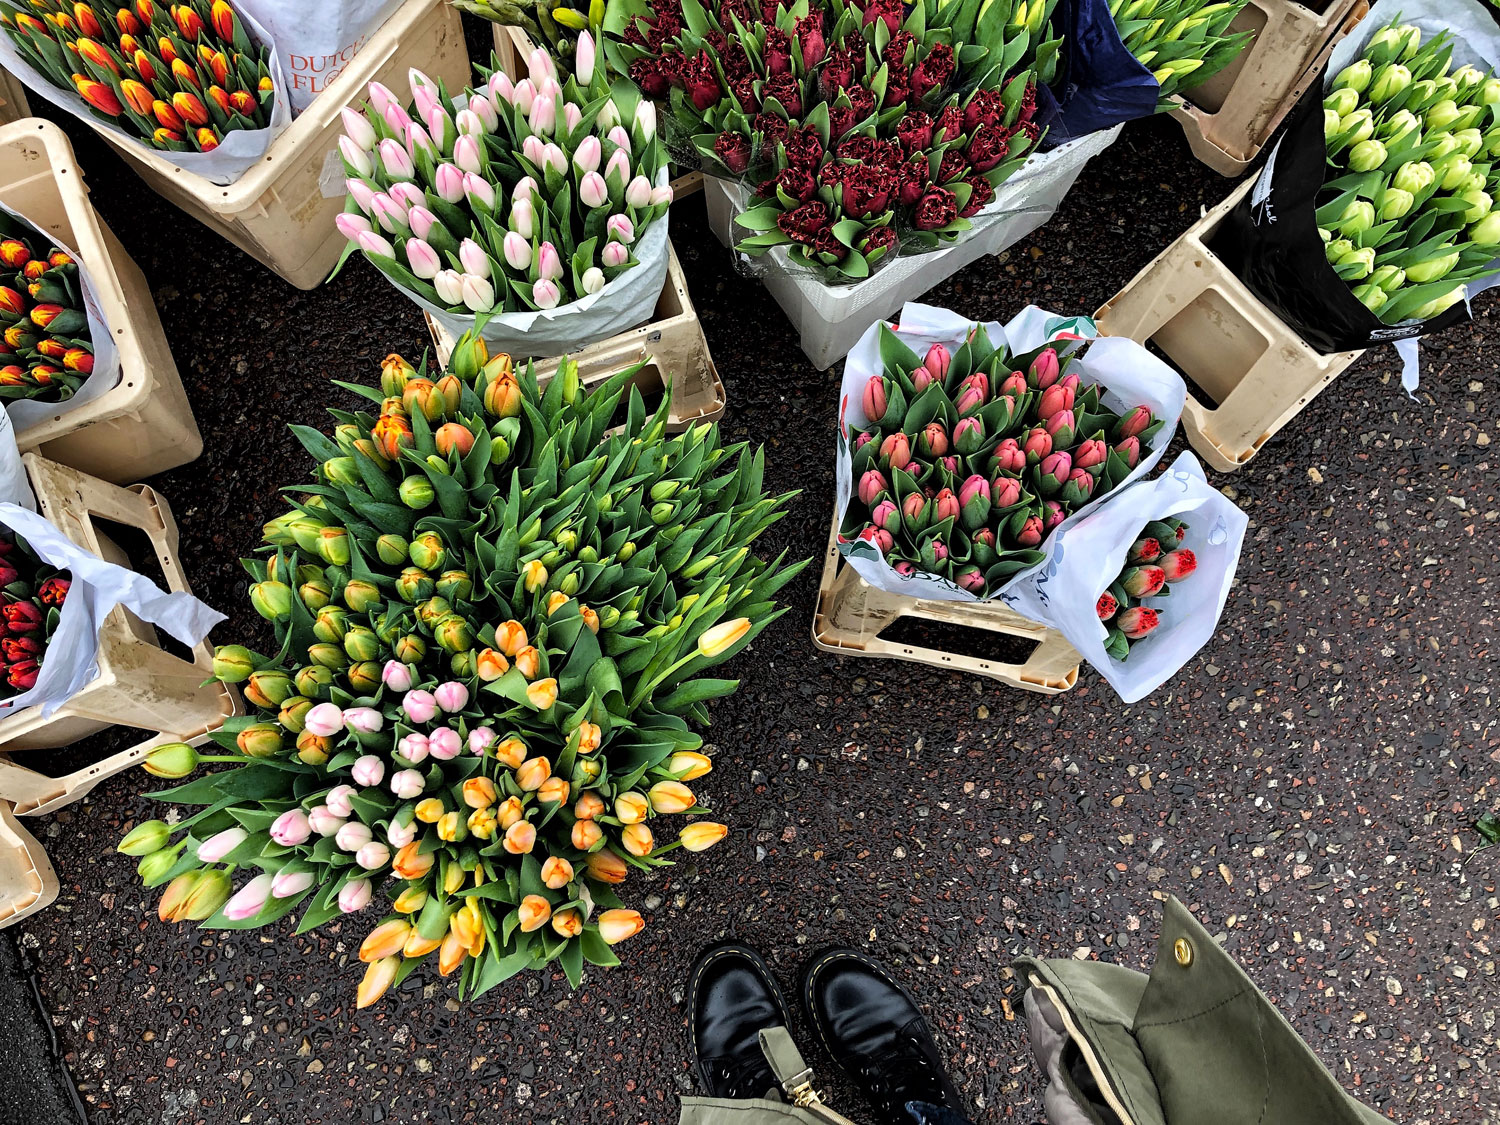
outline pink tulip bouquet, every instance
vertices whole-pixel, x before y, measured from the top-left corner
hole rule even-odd
[[[850,458],[850,494],[841,525],[841,540],[855,553],[876,554],[898,576],[933,575],[976,597],[993,597],[1017,575],[1043,561],[1043,543],[1069,516],[1125,483],[1151,460],[1167,421],[1147,405],[1109,406],[1104,384],[1086,380],[1079,353],[1086,341],[1071,332],[1050,333],[1044,344],[1019,351],[993,341],[985,326],[974,324],[951,346],[934,342],[922,353],[909,346],[900,330],[878,325],[879,370],[845,378],[845,394],[858,394],[862,422],[848,426],[841,441]],[[853,368],[865,346],[862,341],[849,360]],[[908,305],[903,317],[923,308]]]
[[[581,34],[573,74],[561,82],[553,60],[540,48],[531,53],[528,76],[514,82],[497,68],[462,98],[451,98],[444,86],[413,69],[410,76],[413,104],[405,107],[387,87],[372,82],[365,110],[345,109],[340,151],[347,175],[348,199],[336,223],[349,242],[399,287],[439,310],[467,315],[555,310],[599,293],[634,266],[647,229],[664,218],[673,194],[665,182],[666,152],[656,135],[655,109],[627,80],[607,85],[589,33]]]

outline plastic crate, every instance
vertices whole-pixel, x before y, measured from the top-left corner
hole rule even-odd
[[[493,39],[495,55],[502,71],[514,80],[524,77],[527,71],[526,61],[535,45],[527,33],[520,27],[495,23],[493,27]],[[681,173],[670,181],[674,202],[703,190],[704,177],[700,171]]]
[[[16,77],[4,69],[0,69],[0,126],[30,116],[30,111],[24,84]]]
[[[1251,0],[1230,25],[1230,31],[1254,31],[1255,39],[1226,69],[1193,90],[1171,114],[1183,127],[1195,157],[1224,176],[1239,177],[1254,160],[1300,98],[1316,82],[1335,46],[1369,12],[1369,0],[1328,0],[1321,14],[1294,0]]]
[[[812,629],[812,640],[818,649],[841,655],[901,659],[938,668],[981,675],[1022,690],[1051,695],[1067,691],[1076,684],[1081,657],[1060,634],[997,603],[967,603],[921,600],[894,595],[869,585],[842,559],[837,546],[837,517],[836,513],[827,546]],[[991,631],[1036,642],[1036,646],[1024,663],[1006,663],[979,659],[952,652],[882,640],[881,633],[906,617]]]
[[[976,228],[954,246],[935,251],[899,257],[865,280],[852,285],[830,287],[811,271],[781,263],[778,251],[752,261],[751,267],[798,330],[803,351],[817,368],[826,369],[845,356],[875,322],[892,319],[900,308],[983,256],[997,254],[1021,240],[1050,219],[1090,159],[1112,144],[1124,127],[1117,126],[1063,145],[1026,165],[998,188],[992,214],[975,220]],[[741,186],[708,176],[704,188],[710,226],[721,243],[729,247],[735,239],[733,220],[749,200]]]
[[[367,83],[375,79],[397,91],[408,88],[408,69],[415,66],[459,91],[470,83],[469,63],[459,14],[444,0],[408,0],[360,50],[349,67],[269,146],[264,159],[231,185],[219,185],[167,162],[150,149],[101,128],[100,134],[153,189],[300,289],[313,289],[325,280],[339,260],[347,241],[334,227],[345,200],[344,175],[337,149],[343,107],[362,100]]]
[[[58,879],[44,850],[35,838],[21,826],[8,802],[0,801],[0,930],[48,906],[57,896],[59,889]]]
[[[669,380],[673,389],[669,427],[676,430],[719,419],[726,407],[726,394],[688,291],[674,247],[669,250],[667,280],[651,322],[591,345],[569,356],[579,364],[580,376],[586,388],[602,382],[626,366],[650,358],[633,381],[647,398],[661,393]],[[456,341],[431,315],[426,318],[439,361],[445,365]],[[561,357],[537,361],[538,381],[544,385],[560,367]]]
[[[1324,355],[1315,350],[1258,299],[1208,247],[1215,233],[1234,207],[1253,189],[1252,179],[1196,223],[1094,314],[1099,334],[1121,336],[1155,347],[1194,385],[1218,403],[1201,401],[1190,386],[1181,421],[1193,448],[1216,469],[1227,472],[1240,468],[1339,374],[1363,355],[1362,350]]]
[[[239,711],[239,698],[229,687],[211,678],[212,646],[205,641],[194,649],[192,661],[173,655],[162,647],[153,628],[118,606],[105,619],[100,630],[96,678],[47,718],[37,706],[0,719],[0,799],[12,802],[18,815],[36,815],[76,800],[103,779],[140,761],[152,748],[163,743],[201,739]],[[99,524],[102,519],[136,529],[148,536],[170,591],[189,591],[179,560],[177,529],[168,505],[147,485],[121,488],[28,453],[22,458],[42,515],[76,543],[108,561],[130,566],[130,560]],[[55,779],[18,763],[14,756],[24,752],[32,766],[44,758],[43,751],[67,745],[116,724],[157,732],[137,745],[76,773]]]
[[[76,251],[95,286],[121,362],[119,383],[97,399],[53,415],[16,433],[18,446],[115,482],[132,481],[193,461],[204,447],[145,278],[95,210],[69,140],[59,128],[40,119],[30,118],[0,128],[0,199]]]

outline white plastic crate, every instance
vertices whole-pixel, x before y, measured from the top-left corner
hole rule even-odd
[[[799,332],[803,350],[815,366],[824,370],[843,358],[867,329],[878,320],[889,319],[908,301],[912,301],[983,256],[997,254],[1020,240],[1049,220],[1088,162],[1119,138],[1123,125],[1079,139],[1032,159],[997,190],[996,198],[974,222],[976,227],[963,241],[943,250],[900,257],[865,280],[848,286],[830,286],[817,279],[811,271],[790,265],[783,249],[753,260],[755,270]],[[736,239],[731,222],[750,202],[747,188],[717,178],[705,177],[704,192],[711,228],[722,244],[730,247]]]

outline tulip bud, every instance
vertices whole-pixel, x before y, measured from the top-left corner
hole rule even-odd
[[[1343,70],[1336,76],[1331,85],[1332,90],[1350,89],[1357,93],[1362,93],[1370,85],[1373,75],[1373,67],[1369,60],[1361,58]]]
[[[196,769],[198,764],[198,756],[194,748],[185,743],[168,743],[154,749],[148,753],[143,763],[143,768],[153,776],[171,780],[179,779],[188,775]]]
[[[1142,598],[1154,596],[1166,582],[1165,571],[1159,566],[1153,565],[1129,566],[1121,575],[1119,581],[1122,588],[1133,597]]]
[[[422,774],[414,769],[404,769],[394,773],[389,780],[389,788],[394,795],[403,800],[409,800],[420,796],[425,788],[425,782]]]
[[[1143,638],[1159,626],[1159,616],[1156,610],[1146,607],[1133,607],[1119,614],[1114,623],[1129,640],[1138,640]]]
[[[1060,376],[1061,367],[1056,349],[1048,348],[1040,352],[1028,368],[1027,379],[1028,385],[1036,389],[1045,390],[1054,384]]]
[[[457,731],[447,726],[435,729],[428,735],[427,742],[429,753],[436,759],[442,761],[452,760],[461,754],[463,747],[463,740]]]
[[[539,309],[549,310],[557,307],[561,300],[561,292],[555,281],[543,278],[535,282],[532,288],[532,299]]]
[[[127,834],[117,846],[117,852],[134,857],[142,857],[161,850],[169,843],[172,829],[162,820],[149,820],[138,825]]]
[[[1347,158],[1348,167],[1354,172],[1365,172],[1374,170],[1384,164],[1388,155],[1386,147],[1380,140],[1368,139],[1359,142],[1350,149]]]
[[[599,935],[609,945],[617,944],[642,931],[646,925],[639,911],[615,908],[604,911],[598,918]]]
[[[862,502],[868,507],[873,507],[879,497],[888,491],[889,485],[885,476],[877,470],[871,469],[862,474],[859,484],[859,495]]]

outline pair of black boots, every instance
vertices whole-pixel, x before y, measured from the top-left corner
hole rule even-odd
[[[813,1030],[827,1052],[876,1109],[883,1125],[911,1125],[922,1118],[906,1107],[913,1102],[959,1115],[961,1103],[945,1070],[931,1032],[911,996],[879,965],[852,949],[830,949],[814,957],[801,973],[799,998]],[[728,942],[707,947],[694,963],[687,992],[694,1051],[700,1078],[709,1097],[732,1099],[764,1098],[779,1085],[757,1041],[762,1029],[791,1026],[788,1010],[777,982],[762,957],[748,946]]]

